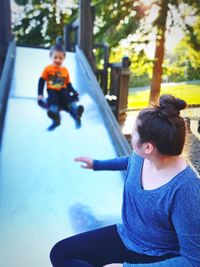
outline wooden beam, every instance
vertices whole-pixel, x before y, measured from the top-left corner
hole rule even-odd
[[[121,129],[108,104],[99,85],[93,72],[85,56],[81,50],[77,47],[76,46],[76,51],[77,61],[79,62],[80,66],[83,70],[84,74],[85,74],[90,85],[89,89],[91,90],[91,94],[99,105],[100,111],[104,119],[107,128],[112,140],[116,150],[118,156],[122,156],[131,154],[132,152],[131,148],[126,139],[122,133]]]
[[[79,0],[79,17],[80,21],[79,32],[78,44],[80,48],[84,53],[89,62],[93,69],[93,56],[92,52],[93,46],[93,14],[91,4],[91,0]]]
[[[9,92],[10,90],[13,73],[15,60],[16,48],[14,40],[13,40],[9,43],[7,51],[3,68],[0,83],[0,145],[1,147],[1,142],[3,129],[5,116],[7,103]]]
[[[9,42],[11,39],[11,14],[10,5],[10,1],[6,0],[1,0],[0,3],[0,73],[1,73],[3,66],[6,54],[6,51],[8,47]]]

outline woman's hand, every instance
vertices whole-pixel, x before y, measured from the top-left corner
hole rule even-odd
[[[91,158],[83,156],[84,157],[79,157],[75,158],[76,163],[77,162],[81,162],[85,164],[80,166],[83,168],[89,169],[93,169],[93,160]]]
[[[47,104],[43,97],[43,95],[38,95],[38,105],[41,107],[46,109],[48,105]]]

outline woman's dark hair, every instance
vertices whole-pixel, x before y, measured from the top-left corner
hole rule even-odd
[[[65,49],[64,49],[62,36],[58,36],[56,39],[55,43],[52,47],[51,45],[50,52],[50,56],[51,56],[53,52],[57,51],[58,52],[62,52],[65,56]]]
[[[180,111],[186,107],[186,103],[185,101],[168,94],[166,94],[161,96],[159,100],[159,104],[155,106],[143,109],[138,115],[137,120],[137,128],[140,138],[140,143],[148,142],[152,142],[156,147],[159,153],[166,155],[180,155],[183,149],[185,140],[186,133],[186,129],[184,119],[178,115],[180,115]]]

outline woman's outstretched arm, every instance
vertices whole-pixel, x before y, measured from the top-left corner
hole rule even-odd
[[[83,168],[97,170],[112,170],[114,171],[127,170],[130,158],[130,156],[119,157],[117,158],[106,160],[96,160],[85,156],[82,156],[80,157],[75,158],[76,163],[77,162],[79,162],[84,163],[80,166]]]

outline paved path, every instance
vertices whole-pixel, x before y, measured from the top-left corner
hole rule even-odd
[[[190,118],[190,125],[191,133],[188,133],[187,139],[186,154],[188,158],[200,174],[200,156],[199,158],[200,152],[200,133],[198,133],[197,129],[198,125],[198,121],[200,117],[200,108],[189,108],[181,112],[181,116]],[[130,111],[128,112],[127,113],[127,117],[125,122],[123,126],[122,125],[122,130],[123,134],[127,136],[127,137],[130,142],[130,136],[132,131],[133,123],[139,111]]]
[[[199,139],[200,139],[200,135],[197,131],[198,120],[200,117],[200,109],[199,107],[197,108],[189,108],[183,111],[182,111],[181,115],[184,117],[189,117],[191,122],[191,129],[194,135]],[[131,134],[133,125],[133,123],[139,112],[140,111],[128,111],[127,113],[127,117],[125,122],[123,126],[122,127],[122,132],[125,134]]]

